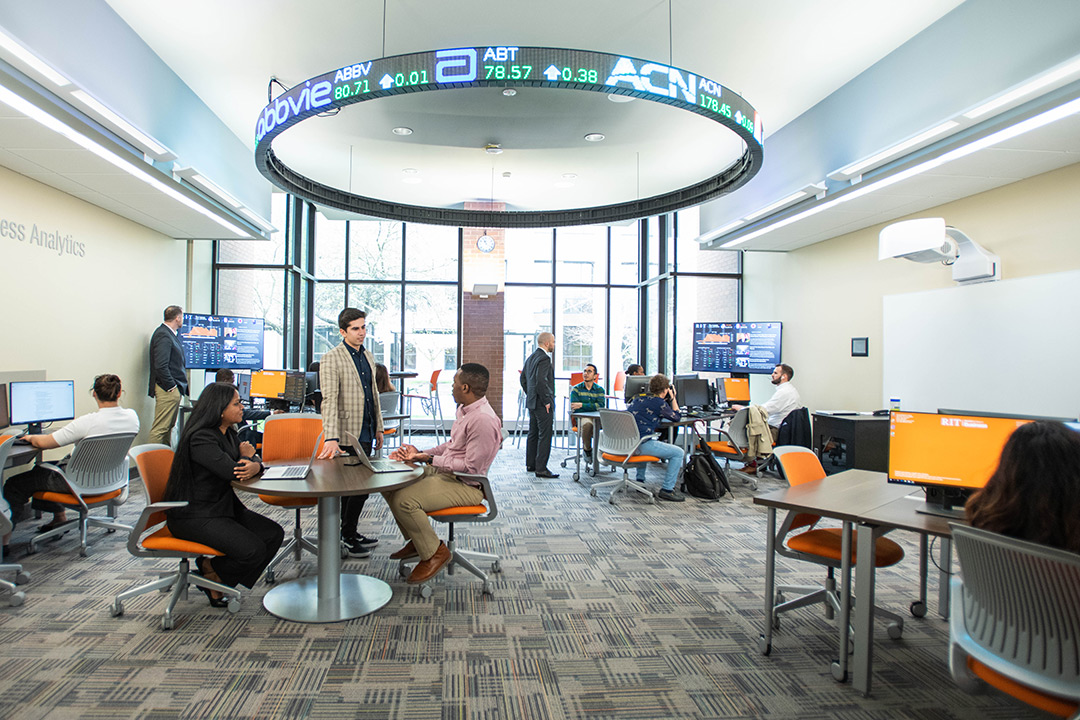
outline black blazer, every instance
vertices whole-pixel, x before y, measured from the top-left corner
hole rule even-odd
[[[242,513],[244,507],[230,484],[236,479],[233,473],[240,456],[238,435],[234,428],[230,428],[223,434],[216,428],[206,428],[193,434],[190,439],[191,467],[191,496],[171,499],[188,501],[189,505],[167,511],[170,517],[181,518],[236,517]]]
[[[533,410],[554,403],[555,384],[554,379],[554,369],[550,356],[542,349],[538,348],[526,361],[520,379],[522,387],[526,393],[526,408]]]
[[[182,395],[188,395],[188,383],[183,351],[178,335],[163,323],[153,333],[149,347],[150,367],[148,390],[149,397],[155,397],[155,386],[158,385],[167,390],[178,387]]]

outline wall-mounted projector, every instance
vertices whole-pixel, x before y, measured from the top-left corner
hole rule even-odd
[[[946,224],[944,218],[922,218],[895,223],[882,229],[879,235],[879,260],[901,258],[922,263],[941,262],[952,267],[953,280],[962,284],[998,280],[1002,276],[1000,259],[980,246],[959,230]]]

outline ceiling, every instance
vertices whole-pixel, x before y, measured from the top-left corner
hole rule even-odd
[[[289,87],[332,69],[377,57],[442,48],[492,44],[580,48],[655,60],[716,80],[742,95],[761,113],[766,138],[784,126],[960,4],[960,0],[831,0],[827,4],[784,0],[737,3],[708,0],[552,0],[546,3],[469,0],[435,4],[427,0],[233,0],[229,1],[107,0],[108,4],[242,141],[254,149],[254,123],[267,100],[271,77]],[[275,152],[289,165],[323,183],[401,203],[450,207],[469,199],[502,201],[522,209],[578,207],[649,195],[712,175],[742,152],[732,133],[690,114],[643,100],[618,105],[595,93],[535,90],[507,99],[491,88],[401,96],[348,107],[334,117],[313,119],[288,130],[275,143]],[[743,249],[792,249],[1078,161],[1080,128],[1074,118],[985,151],[751,241]],[[69,141],[8,112],[0,114],[0,163],[173,237],[221,237],[221,227],[200,214],[174,204]],[[584,130],[606,134],[611,140],[591,147],[579,141]],[[481,150],[487,142],[501,142],[506,152],[494,157]],[[394,126],[412,127],[414,135],[401,140],[389,132]],[[405,182],[404,168],[419,169],[422,182]]]

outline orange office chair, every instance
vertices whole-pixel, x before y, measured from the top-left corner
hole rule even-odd
[[[623,469],[622,479],[593,483],[590,488],[590,496],[597,497],[597,488],[612,487],[608,502],[614,504],[614,494],[620,490],[632,489],[647,496],[649,503],[656,502],[653,493],[641,484],[629,481],[628,468],[641,464],[661,461],[656,456],[637,454],[639,446],[647,440],[657,438],[656,434],[640,437],[634,416],[627,411],[600,409],[600,427],[596,448],[599,453],[599,464]]]
[[[174,538],[165,523],[167,509],[185,506],[187,502],[163,502],[163,498],[173,458],[173,450],[166,445],[148,444],[132,448],[129,454],[136,464],[146,492],[147,504],[129,535],[127,546],[130,553],[136,557],[179,558],[178,572],[161,577],[154,581],[118,594],[111,605],[111,612],[114,617],[124,614],[124,602],[140,595],[160,590],[173,590],[162,617],[161,625],[164,630],[172,629],[174,622],[173,612],[181,596],[185,598],[189,584],[223,593],[228,599],[228,609],[231,614],[239,611],[241,594],[238,590],[190,572],[189,559],[204,556],[223,556],[222,552],[200,543]]]
[[[1077,720],[1080,716],[1080,555],[966,526],[951,523],[952,537],[962,572],[951,579],[950,644],[950,671],[956,683],[967,692],[981,692],[987,684],[1052,715]]]
[[[834,570],[841,567],[841,550],[842,530],[838,528],[815,528],[821,516],[806,513],[789,512],[775,536],[776,552],[786,557],[825,566],[828,570],[825,586],[805,586],[783,585],[775,587],[771,621],[773,628],[779,627],[779,614],[817,603],[825,603],[826,617],[832,619],[834,612],[841,612],[840,595],[837,591]],[[823,479],[826,475],[815,453],[810,449],[799,446],[780,446],[773,450],[791,487]],[[903,549],[889,538],[878,538],[875,550],[875,567],[891,567],[904,557]],[[888,635],[895,640],[902,636],[904,619],[899,615],[875,606],[874,613],[893,621],[888,627]],[[847,648],[840,648],[841,666],[846,674]],[[853,531],[851,564],[854,565],[857,532]],[[793,600],[785,600],[784,593],[804,593]],[[793,535],[796,530],[803,531]]]
[[[488,573],[483,572],[476,564],[480,562],[491,562],[490,569],[492,573],[501,572],[500,559],[496,554],[462,550],[457,547],[455,535],[455,523],[487,523],[493,521],[499,514],[489,480],[485,475],[466,474],[458,473],[457,477],[480,481],[484,495],[484,504],[472,506],[459,506],[428,512],[430,518],[448,525],[447,547],[452,555],[445,568],[448,575],[454,574],[455,565],[460,567],[482,580],[482,594],[494,595]],[[407,577],[416,558],[399,561],[398,573],[402,577]],[[432,590],[429,583],[422,583],[419,590],[421,596],[426,598],[431,596]]]
[[[35,553],[40,542],[63,535],[72,525],[78,525],[80,541],[79,554],[84,557],[91,551],[87,539],[89,525],[103,527],[110,533],[120,530],[131,531],[131,527],[116,520],[116,508],[125,502],[128,494],[129,466],[127,454],[137,433],[119,433],[85,438],[77,443],[67,463],[63,468],[47,463],[39,464],[60,474],[68,486],[70,492],[64,493],[45,491],[34,493],[34,499],[57,503],[78,513],[77,517],[31,539],[28,545],[28,553]],[[107,517],[91,516],[90,509],[105,505]]]
[[[625,371],[620,370],[616,373],[612,388],[610,390],[612,394],[606,396],[608,400],[618,403],[625,403],[624,394],[626,376]]]
[[[403,397],[408,398],[410,402],[415,399],[420,401],[421,407],[425,414],[430,414],[432,418],[437,444],[447,441],[446,433],[443,427],[444,423],[438,391],[438,381],[442,370],[434,370],[429,381],[426,395],[418,394],[407,394]]]
[[[719,430],[719,441],[707,441],[706,444],[713,453],[725,460],[724,469],[726,475],[730,478],[732,474],[738,475],[744,484],[749,483],[754,490],[758,490],[757,475],[731,468],[731,459],[746,465],[754,459],[748,455],[749,441],[747,431],[747,424],[749,412],[749,408],[742,408],[735,414],[727,425]]]
[[[263,432],[262,457],[264,461],[296,460],[307,460],[311,456],[314,445],[321,444],[323,437],[323,425],[321,415],[309,413],[289,413],[270,416],[266,419]],[[284,497],[259,494],[260,500],[272,506],[295,509],[295,523],[292,537],[286,542],[272,561],[267,566],[265,576],[267,582],[272,584],[276,581],[275,569],[291,552],[298,563],[300,559],[304,549],[317,556],[317,545],[315,541],[302,535],[301,513],[304,508],[311,508],[317,506],[317,499],[310,497]]]
[[[17,585],[28,583],[31,578],[30,573],[23,571],[22,564],[5,563],[0,549],[0,572],[15,572],[15,581],[0,580],[0,587],[11,593],[8,602],[10,606],[18,606],[23,604],[25,600],[25,593],[17,589]],[[10,512],[10,507],[6,499],[0,496],[0,536],[11,532],[13,528]],[[13,446],[15,437],[11,435],[0,435],[0,470],[6,464],[8,456]]]

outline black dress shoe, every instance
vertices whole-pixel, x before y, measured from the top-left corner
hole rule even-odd
[[[551,479],[560,477],[559,475],[546,470],[536,471],[535,475],[539,478]]]

